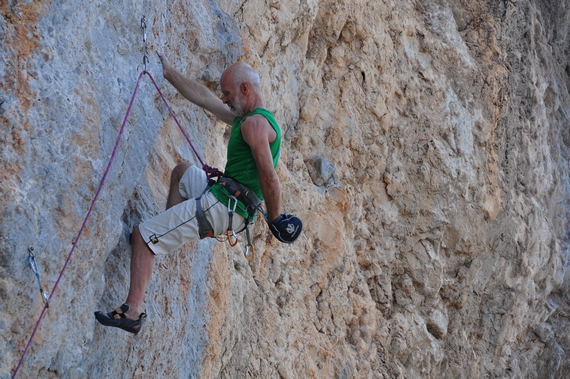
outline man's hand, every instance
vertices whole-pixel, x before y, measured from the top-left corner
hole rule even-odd
[[[168,61],[163,53],[157,51],[157,54],[162,64],[164,78],[170,82],[186,99],[199,106],[209,111],[222,121],[230,125],[234,122],[235,116],[227,106],[205,86],[195,81],[189,79],[185,77],[174,68]]]
[[[163,53],[157,51],[157,55],[158,55],[160,60],[163,67],[163,73],[164,77],[168,79],[168,77],[170,74],[170,67],[171,67],[168,61],[164,55]]]

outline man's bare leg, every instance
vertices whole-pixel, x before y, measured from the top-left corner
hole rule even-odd
[[[126,315],[129,318],[138,318],[142,308],[146,288],[152,276],[154,258],[154,254],[143,239],[138,227],[134,228],[131,239],[132,247],[130,274],[130,284],[128,296],[125,302],[130,308]],[[187,161],[176,166],[173,170],[171,176],[170,188],[167,203],[167,209],[186,200],[180,193],[179,188],[179,183],[186,170],[192,165]]]
[[[126,315],[128,318],[137,319],[141,311],[145,292],[152,275],[154,260],[154,254],[145,242],[142,237],[138,227],[135,227],[132,236],[132,248],[130,268],[130,284],[128,296],[125,302],[130,308]]]

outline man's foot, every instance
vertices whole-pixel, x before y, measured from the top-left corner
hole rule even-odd
[[[131,333],[138,334],[142,325],[142,322],[146,320],[146,313],[141,313],[137,319],[131,319],[126,317],[126,314],[129,310],[129,305],[124,304],[119,308],[109,313],[105,313],[98,311],[94,313],[96,318],[102,325],[107,326],[117,327]]]

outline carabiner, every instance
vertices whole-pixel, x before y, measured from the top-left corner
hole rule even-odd
[[[255,258],[255,252],[254,245],[252,244],[247,244],[246,247],[244,254],[245,258],[249,261],[253,261]],[[251,248],[251,253],[250,251]]]
[[[28,249],[29,254],[28,259],[31,267],[37,279],[38,284],[40,293],[42,297],[42,299],[46,306],[46,308],[49,308],[49,300],[47,294],[45,293],[41,284],[40,274],[39,271],[35,258],[34,251],[34,249],[31,245]]]
[[[146,72],[147,70],[147,63],[150,63],[149,59],[146,54],[144,55],[143,56],[143,72]]]
[[[231,236],[230,234],[230,230],[229,228],[226,232],[228,243],[229,241],[230,246],[234,247],[239,241],[235,232],[232,228],[231,232]],[[232,235],[234,239],[233,243],[232,241]]]
[[[248,225],[246,225],[246,233],[247,241],[246,248],[244,254],[245,258],[249,261],[253,261],[255,258],[255,251],[254,247],[252,243]],[[251,248],[251,253],[250,251]]]
[[[231,196],[230,198],[229,196],[228,206],[228,210],[234,213],[237,207],[238,201],[236,197],[235,196]],[[234,201],[233,206],[233,207],[230,205],[232,200]]]
[[[143,31],[143,42],[146,42],[146,28],[147,28],[145,16],[143,16],[141,20],[141,28]]]
[[[233,215],[237,206],[238,200],[233,196],[231,196],[228,201],[228,214],[229,216],[228,227],[226,231],[227,239],[229,243],[232,247],[236,245],[238,243],[238,239],[232,225],[233,223]],[[234,200],[233,207],[231,205],[231,201]],[[234,239],[232,243],[232,237],[230,235],[230,231]]]

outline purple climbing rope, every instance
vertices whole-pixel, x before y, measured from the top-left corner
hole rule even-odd
[[[202,169],[206,172],[208,178],[219,176],[224,174],[215,167],[211,167],[205,164],[197,151],[193,145],[189,137],[178,120],[176,116],[159,87],[153,77],[147,70],[143,72],[148,75],[165,104],[169,111],[171,115],[177,124],[180,130],[184,136],[194,152],[194,153],[202,165]]]
[[[12,376],[12,379],[15,378],[31,345],[32,341],[47,310],[49,302],[52,298],[60,282],[86,226],[88,220],[94,208],[96,202],[100,194],[118,150],[119,144],[127,121],[133,106],[140,83],[142,78],[145,74],[149,76],[154,85],[175,121],[197,157],[209,179],[223,174],[217,168],[206,165],[194,147],[190,139],[178,120],[169,104],[152,76],[148,71],[145,70],[140,73],[122,124],[113,150],[105,171],[98,188],[83,222],[56,282],[49,296],[48,301],[44,306],[25,348]]]

